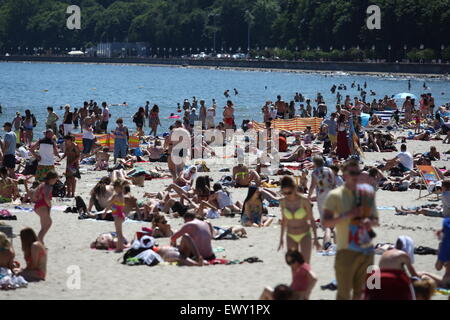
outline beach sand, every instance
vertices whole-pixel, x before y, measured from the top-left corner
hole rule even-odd
[[[0,300],[14,299],[156,299],[208,300],[213,299],[238,300],[243,299],[258,299],[265,286],[275,286],[282,283],[291,284],[291,272],[284,260],[284,252],[278,250],[280,228],[278,221],[280,214],[280,208],[269,208],[269,213],[277,216],[271,227],[260,229],[247,227],[248,239],[213,241],[213,248],[221,247],[226,250],[216,254],[218,258],[224,258],[232,260],[258,256],[264,263],[229,265],[220,265],[201,267],[180,267],[164,264],[153,267],[143,266],[127,266],[120,264],[122,255],[109,251],[97,251],[89,248],[90,243],[102,232],[114,231],[113,222],[78,220],[78,215],[59,211],[52,212],[53,225],[46,237],[46,245],[49,249],[47,281],[38,283],[30,283],[27,288],[10,291],[0,291]],[[422,216],[395,216],[392,210],[380,210],[380,227],[375,229],[377,236],[374,243],[385,242],[394,243],[399,235],[407,235],[412,237],[416,246],[428,246],[437,249],[438,241],[434,233],[442,226],[442,219]],[[320,286],[330,283],[334,278],[334,256],[321,256],[313,250],[311,266],[318,278],[318,283],[312,293],[311,299],[335,299],[335,291],[321,290]],[[398,206],[413,206],[428,203],[427,199],[417,200],[420,190],[410,190],[406,192],[377,191],[377,205],[385,207]],[[6,221],[12,228],[17,235],[23,227],[31,227],[38,232],[40,227],[38,216],[33,212],[17,212],[18,221]],[[77,194],[81,195],[87,203],[89,191],[106,172],[96,172],[89,169],[78,183]],[[159,192],[172,181],[170,179],[146,181],[144,188],[132,187],[132,194],[140,199],[144,192]],[[440,141],[425,142],[407,141],[408,148],[411,153],[428,151],[431,145],[436,145],[440,153],[450,149]],[[433,269],[437,256],[430,255],[420,256],[416,255],[415,270],[441,274]],[[150,226],[150,223],[128,222],[124,224],[124,234],[130,240],[143,226]],[[365,153],[365,162],[370,164],[377,160],[394,157],[396,153]],[[70,289],[73,266],[78,266],[81,273],[80,289]],[[223,218],[212,220],[213,225],[224,227],[238,225],[238,216],[234,218]],[[21,247],[20,238],[16,237],[13,241],[17,259],[23,266],[25,263]],[[233,199],[243,201],[246,194],[246,189],[232,189]],[[222,165],[214,165],[210,174],[215,180],[228,173],[218,172]],[[180,228],[182,220],[170,218],[169,222],[174,230]],[[55,198],[53,206],[72,205],[74,200],[65,202]],[[447,156],[443,155],[444,160],[435,163],[438,167],[448,166]],[[168,238],[156,240],[161,244],[168,244]],[[433,299],[448,299],[444,296],[435,295]],[[145,164],[144,168],[154,167],[154,164]],[[315,205],[314,214],[318,219],[318,213]],[[13,206],[2,205],[1,208],[12,208]],[[57,169],[63,170],[65,164]]]

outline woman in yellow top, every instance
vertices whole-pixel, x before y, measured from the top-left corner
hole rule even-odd
[[[297,191],[297,186],[291,176],[284,176],[281,181],[281,191],[284,197],[280,202],[280,206],[282,215],[281,226],[280,244],[278,250],[282,249],[284,245],[284,233],[286,232],[287,249],[300,251],[308,264],[310,262],[312,246],[312,233],[314,236],[314,245],[318,251],[321,247],[317,237],[317,230],[313,215],[311,202]]]

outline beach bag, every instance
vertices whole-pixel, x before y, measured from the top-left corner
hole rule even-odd
[[[37,121],[35,116],[34,115],[34,114],[31,115],[32,121],[33,128],[34,127],[38,126],[37,125]]]

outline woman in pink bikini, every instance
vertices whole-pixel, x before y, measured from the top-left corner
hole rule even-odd
[[[39,215],[41,224],[41,230],[39,231],[38,238],[40,242],[44,243],[44,238],[46,234],[49,230],[52,224],[52,221],[50,215],[52,203],[52,193],[54,184],[57,182],[58,176],[56,172],[50,170],[47,174],[44,180],[34,192],[33,196],[33,200],[35,204],[34,208],[35,212]]]
[[[115,227],[118,240],[116,252],[122,252],[124,248],[123,244],[124,242],[124,238],[122,230],[122,225],[126,217],[125,210],[124,212],[125,205],[124,190],[125,186],[129,184],[128,182],[122,179],[117,179],[113,185],[115,193],[112,197],[108,206],[105,210],[105,212],[112,211],[112,215],[114,219]]]

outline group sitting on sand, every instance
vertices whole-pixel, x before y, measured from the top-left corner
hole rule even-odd
[[[346,97],[328,117],[328,108],[322,95],[318,93],[315,103],[297,92],[291,103],[285,102],[280,95],[275,102],[267,101],[262,110],[267,135],[263,151],[233,145],[235,163],[223,171],[231,174],[214,181],[205,162],[192,164],[195,155],[205,158],[218,158],[215,141],[203,139],[210,128],[228,145],[226,130],[237,130],[235,115],[237,108],[230,99],[223,109],[223,121],[216,124],[218,110],[215,100],[209,109],[204,100],[185,100],[177,111],[181,117],[170,116],[174,121],[168,132],[159,137],[156,132],[161,125],[158,105],[142,107],[133,115],[139,147],[130,147],[131,130],[122,118],[116,119],[114,128],[110,127],[112,117],[107,103],[85,102],[76,114],[67,104],[60,132],[56,131],[60,118],[49,107],[45,133],[41,139],[33,141],[33,118],[30,112],[4,124],[5,138],[1,141],[0,198],[2,203],[33,204],[40,226],[38,234],[28,227],[20,232],[26,267],[21,269],[17,262],[14,250],[6,235],[0,232],[0,267],[7,268],[27,281],[46,280],[47,248],[45,238],[52,228],[52,202],[55,197],[74,198],[80,220],[94,219],[114,222],[114,232],[100,233],[90,247],[124,253],[124,261],[131,264],[140,259],[150,266],[163,262],[187,266],[204,266],[225,262],[215,256],[212,242],[229,236],[236,239],[247,236],[246,227],[261,233],[277,224],[280,228],[280,238],[274,249],[286,251],[285,260],[292,272],[292,284],[264,289],[261,299],[309,299],[320,278],[313,271],[312,252],[335,255],[335,272],[337,299],[345,300],[354,299],[431,299],[435,288],[450,289],[450,181],[446,170],[435,165],[442,157],[434,145],[423,153],[412,155],[408,150],[408,139],[426,141],[450,137],[445,115],[448,109],[443,106],[434,114],[430,96],[423,96],[416,111],[415,102],[407,98],[403,108],[407,111],[403,119],[394,111],[392,121],[386,124],[376,115],[375,111],[399,109],[394,100],[387,97],[371,104],[365,101],[365,92],[360,85],[361,97]],[[395,244],[384,251],[379,262],[382,290],[371,290],[367,286],[367,268],[374,265],[376,229],[380,224],[376,198],[377,190],[405,191],[414,186],[426,188],[441,197],[442,204],[431,207],[401,208],[396,210],[398,214],[417,214],[444,218],[442,230],[437,233],[440,241],[436,271],[444,270],[443,277],[414,269],[414,242],[410,237],[400,236]],[[315,115],[324,119],[319,127],[306,126],[301,129],[276,131],[276,120],[311,117]],[[104,176],[91,189],[88,198],[83,199],[77,187],[83,179],[83,168],[104,172]],[[396,152],[395,156],[378,163],[362,165],[364,152]],[[124,234],[123,224],[127,219],[144,221],[150,225],[131,237]],[[223,229],[213,225],[214,219],[232,217],[239,216],[240,225]],[[114,149],[104,145],[94,137],[97,132],[114,134]],[[400,127],[417,130],[408,136],[399,136],[387,129],[394,123]],[[79,121],[83,136],[81,149],[74,135],[73,119]],[[148,191],[153,179],[166,179],[165,187],[155,192]],[[184,223],[178,230],[173,229],[169,219],[182,219]],[[243,162],[245,152],[256,156],[256,162]],[[154,238],[169,238],[170,245],[157,245]],[[243,131],[249,132],[257,125],[247,120]],[[278,220],[267,208],[279,207]],[[363,126],[362,113],[371,115],[367,125]],[[235,201],[236,190],[245,196],[243,201]],[[146,121],[151,129],[150,137],[143,131]],[[435,180],[424,174],[424,169],[433,171]],[[56,169],[64,159],[63,175]],[[318,207],[319,217],[314,216],[314,206]],[[137,189],[145,191],[144,196],[138,196]],[[299,115],[295,103],[301,103]],[[256,256],[249,261],[260,262]],[[279,160],[275,167],[270,163]]]

